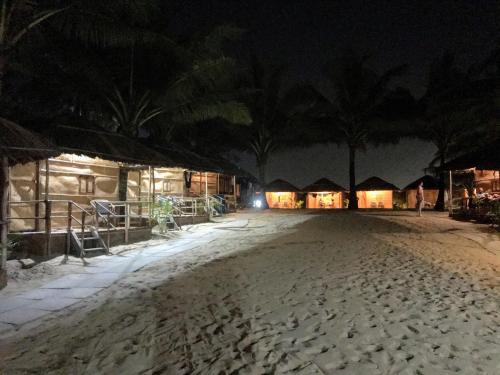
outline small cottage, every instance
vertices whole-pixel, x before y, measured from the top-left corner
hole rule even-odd
[[[267,185],[265,190],[266,200],[268,204],[269,208],[287,209],[291,209],[296,208],[298,188],[286,181],[279,179],[277,179]]]
[[[306,207],[313,209],[328,209],[343,208],[343,193],[346,189],[326,178],[321,178],[312,184],[305,187],[301,190],[307,193],[306,198]]]
[[[378,177],[373,176],[367,179],[356,186],[357,195],[359,208],[378,209],[393,209],[393,193],[399,190],[399,188],[392,184]]]
[[[437,179],[430,175],[426,175],[409,184],[403,189],[405,194],[407,206],[409,208],[416,208],[416,199],[417,189],[420,183],[423,182],[424,196],[424,207],[429,208],[434,208],[438,197],[439,187]]]

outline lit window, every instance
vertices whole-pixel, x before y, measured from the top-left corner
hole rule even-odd
[[[172,185],[170,181],[163,181],[163,192],[171,192],[172,190]]]
[[[95,177],[93,176],[89,176],[81,175],[78,177],[79,181],[79,194],[94,194],[95,190]]]

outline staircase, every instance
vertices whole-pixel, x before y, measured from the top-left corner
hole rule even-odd
[[[69,254],[70,248],[76,249],[77,256],[79,256],[83,259],[90,254],[95,255],[104,253],[105,254],[109,254],[109,248],[101,237],[96,227],[96,223],[95,206],[92,212],[82,207],[76,203],[72,201],[68,202],[69,217],[67,233],[68,232],[67,254]],[[78,230],[74,229],[72,225],[73,220],[79,225]],[[80,211],[81,216],[77,217],[74,215],[76,211]],[[87,218],[90,218],[91,224],[87,224]]]
[[[95,227],[91,226],[87,226],[87,230],[83,232],[72,229],[71,232],[71,243],[77,251],[77,256],[80,256],[82,258],[87,257],[89,254],[92,255],[109,254],[109,250],[101,237]]]

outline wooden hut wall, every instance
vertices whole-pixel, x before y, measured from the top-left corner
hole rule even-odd
[[[307,194],[306,203],[306,208],[321,209],[326,209],[341,208],[343,207],[342,196],[342,192],[311,192]]]
[[[155,196],[161,195],[166,196],[170,195],[179,196],[185,195],[184,169],[180,168],[155,168],[150,170],[154,172],[154,190]],[[150,171],[148,169],[142,171],[141,176],[141,200],[148,200],[149,196],[150,178]],[[153,186],[151,184],[151,190],[153,190]]]
[[[294,192],[266,192],[266,198],[269,208],[290,209],[295,208],[295,204],[297,199],[297,194]]]
[[[359,208],[378,208],[393,209],[393,190],[381,190],[379,191],[357,191],[358,205]]]
[[[196,172],[192,175],[191,184],[191,188],[189,189],[189,193],[194,196],[199,195],[204,195],[206,187],[205,180],[205,172]],[[218,194],[217,173],[213,173],[209,172],[207,176],[208,195]]]
[[[45,182],[46,170],[44,161],[40,161],[40,177],[38,186],[39,192],[39,197],[36,196],[36,164],[17,165],[11,168],[11,201],[46,199],[57,201],[73,201],[83,206],[89,206],[92,199],[118,200],[118,181],[119,165],[113,162],[95,158],[69,154],[63,154],[55,158],[49,159],[49,176],[48,197],[45,196]],[[35,205],[21,205],[13,203],[11,207],[11,217],[35,217]],[[15,220],[11,222],[10,231],[23,231],[35,229],[35,220]],[[52,202],[52,216],[63,216],[67,214],[67,202]],[[64,217],[59,218],[52,218],[52,228],[65,228],[68,220]],[[44,230],[44,221],[40,219],[38,230]],[[44,207],[41,203],[40,216],[44,215]]]
[[[37,199],[36,193],[37,167],[37,163],[29,163],[25,164],[18,164],[10,168],[10,202],[31,201]],[[13,219],[11,220],[10,227],[10,231],[31,230],[35,230],[35,220],[25,219],[15,219],[13,218],[26,217],[35,217],[35,205],[31,204],[16,204],[10,206],[10,215]]]
[[[426,190],[424,186],[424,197],[425,207],[429,208],[433,208],[436,203],[439,191],[436,189],[427,189]],[[416,208],[416,198],[417,190],[415,189],[405,190],[406,198],[407,208]]]

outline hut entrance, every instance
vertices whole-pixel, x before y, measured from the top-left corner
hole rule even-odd
[[[378,191],[357,191],[358,205],[359,208],[372,208],[393,209],[393,190],[382,190]]]
[[[307,208],[320,209],[325,209],[342,208],[342,192],[311,192],[307,194]]]
[[[268,204],[270,208],[286,208],[290,209],[295,208],[296,198],[296,192],[266,192],[266,199]]]

